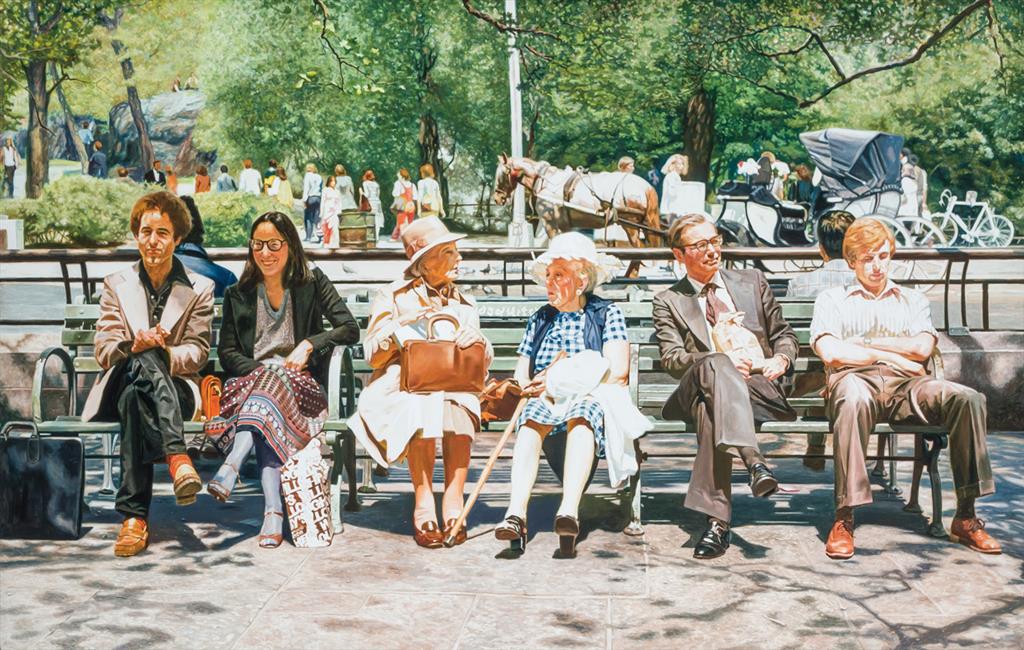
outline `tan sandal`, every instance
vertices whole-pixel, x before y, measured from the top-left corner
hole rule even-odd
[[[275,548],[281,545],[283,541],[283,533],[268,535],[260,534],[257,541],[260,548],[265,548],[270,549]],[[271,511],[264,513],[264,521],[267,517],[274,516],[282,517],[282,527],[284,518],[283,513]]]

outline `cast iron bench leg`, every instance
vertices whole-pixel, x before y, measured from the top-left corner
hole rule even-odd
[[[348,492],[348,499],[344,509],[351,512],[355,512],[361,509],[357,494],[356,459],[356,443],[353,432],[345,431],[342,436],[342,457],[344,460],[344,469],[347,476]]]
[[[898,437],[894,431],[893,433],[888,434],[888,446],[891,458],[888,469],[889,474],[885,489],[885,493],[892,495],[900,495],[902,491],[898,484],[898,480],[896,475],[897,467],[897,462],[895,459],[898,449],[897,443]]]
[[[914,455],[914,464],[911,482],[911,492],[908,501],[902,510],[912,513],[922,513],[923,511],[919,503],[919,495],[920,483],[924,467],[926,463],[924,449],[924,438],[920,435],[916,435],[914,439],[915,450]]]
[[[941,450],[948,445],[946,434],[938,438],[929,439],[928,462],[928,470],[932,496],[932,519],[928,530],[929,534],[935,537],[948,537],[942,521],[942,489],[938,466]]]
[[[114,494],[116,490],[112,475],[112,471],[113,459],[111,458],[115,444],[115,434],[106,434],[102,436],[102,446],[104,458],[103,463],[103,483],[99,493],[106,495]]]
[[[638,441],[634,441],[639,468],[634,476],[630,477],[627,489],[623,491],[623,499],[628,518],[623,533],[629,536],[642,536],[645,532],[642,522],[641,511],[642,483],[641,478],[643,461],[644,457]]]

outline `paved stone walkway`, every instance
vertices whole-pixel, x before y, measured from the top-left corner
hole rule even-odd
[[[119,520],[109,499],[97,498],[98,475],[91,473],[92,507],[83,538],[75,542],[0,541],[0,648],[438,648],[579,647],[583,648],[782,647],[883,648],[983,644],[988,648],[1020,648],[1024,643],[1024,451],[1024,435],[1004,434],[990,436],[1000,491],[979,508],[1006,553],[991,558],[924,534],[925,517],[901,512],[903,502],[878,492],[875,504],[859,511],[856,558],[834,563],[822,554],[831,512],[831,473],[805,470],[798,459],[777,461],[778,473],[794,492],[755,501],[735,475],[735,545],[724,558],[700,563],[691,556],[703,526],[699,517],[682,509],[679,495],[688,476],[671,461],[655,460],[646,466],[645,537],[622,536],[617,498],[605,487],[593,488],[583,505],[584,535],[577,560],[556,559],[551,522],[558,498],[546,467],[530,512],[532,536],[525,556],[514,557],[489,532],[504,510],[509,463],[500,463],[471,519],[472,540],[456,549],[423,550],[410,537],[411,500],[405,470],[396,468],[377,495],[364,495],[360,513],[344,513],[344,531],[328,549],[304,550],[287,545],[268,551],[255,546],[262,504],[257,481],[247,481],[226,506],[203,494],[196,506],[176,509],[166,481],[158,487],[150,549],[133,560],[111,555]],[[947,526],[953,505],[948,466],[944,467]]]

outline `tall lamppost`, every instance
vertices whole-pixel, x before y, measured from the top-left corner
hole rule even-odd
[[[523,152],[522,101],[520,86],[520,63],[515,31],[509,31],[508,36],[509,63],[508,70],[510,97],[510,109],[511,153],[512,157],[521,157]],[[532,247],[533,239],[531,229],[525,218],[525,195],[522,185],[517,185],[513,197],[513,216],[508,231],[508,246],[513,247]],[[517,21],[516,0],[505,0],[506,24],[515,25]]]

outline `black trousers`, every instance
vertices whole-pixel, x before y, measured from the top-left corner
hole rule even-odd
[[[108,409],[116,401],[116,418],[121,426],[121,443],[122,481],[116,497],[116,510],[126,516],[147,517],[151,504],[155,462],[164,460],[168,455],[186,453],[184,437],[182,411],[190,413],[194,410],[194,398],[182,379],[170,375],[165,351],[158,349],[150,349],[120,362],[112,371],[107,393],[111,398],[104,407]],[[114,415],[107,410],[102,415]]]

